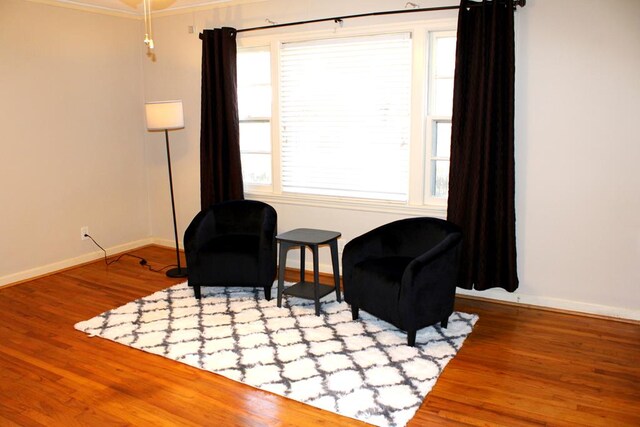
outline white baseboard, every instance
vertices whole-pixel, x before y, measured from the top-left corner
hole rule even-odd
[[[457,294],[485,299],[567,311],[629,320],[640,321],[640,310],[594,304],[577,301],[529,295],[518,293],[511,293],[498,289],[493,289],[485,291],[478,291],[468,290],[457,288]],[[32,279],[102,258],[104,253],[100,251],[94,251],[83,255],[32,269],[0,277],[0,287],[26,280]],[[128,243],[108,248],[106,253],[111,254],[132,250],[144,246],[152,244],[175,249],[175,240],[151,237]],[[319,268],[320,272],[331,274],[333,270],[330,264],[320,263]],[[287,261],[286,267],[300,269],[299,260],[295,258]],[[313,267],[311,263],[306,263],[305,269],[311,272]],[[180,250],[182,246],[180,241]]]
[[[457,288],[457,294],[489,300],[502,302],[506,302],[550,309],[600,316],[629,320],[640,321],[640,310],[594,304],[577,301],[548,297],[528,295],[517,292],[511,293],[501,289],[492,289],[485,291],[476,291]],[[332,266],[329,264],[320,263],[320,272],[332,274]],[[287,261],[287,267],[298,269],[301,267],[298,259],[292,259]],[[306,270],[311,272],[313,267],[311,263],[306,262]]]
[[[152,244],[154,244],[172,249],[175,249],[175,240],[172,240],[160,238],[151,238],[152,242]],[[183,243],[179,241],[179,249],[183,251]]]
[[[549,297],[527,295],[516,292],[512,293],[499,289],[492,289],[484,291],[477,291],[458,288],[456,294],[480,298],[490,300],[521,304],[538,307],[554,309],[615,318],[640,321],[640,310],[629,309],[595,304]]]
[[[104,254],[100,249],[86,254],[27,270],[0,277],[0,287],[19,282],[36,278],[62,270],[73,267],[102,258]],[[129,251],[137,248],[155,243],[153,238],[147,238],[107,248],[106,249],[108,255]]]

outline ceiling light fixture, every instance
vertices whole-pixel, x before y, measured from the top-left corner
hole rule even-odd
[[[144,15],[145,27],[145,32],[144,43],[150,50],[154,49],[154,44],[152,31],[151,16],[151,0],[143,0]]]

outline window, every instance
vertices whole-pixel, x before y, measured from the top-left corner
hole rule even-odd
[[[261,48],[243,50],[237,58],[238,90],[239,117],[240,123],[241,158],[244,182],[249,185],[270,185],[272,180],[271,131],[271,78],[270,53],[268,49]]]
[[[375,32],[318,36],[292,35],[241,39],[238,55],[238,83],[243,173],[247,191],[325,203],[329,198],[335,203],[366,203],[384,210],[388,205],[412,207],[445,205],[447,199],[454,66],[455,62],[455,22],[439,22],[437,27],[413,26]]]
[[[432,145],[430,159],[430,192],[429,196],[439,198],[446,198],[448,195],[449,169],[450,144],[451,140],[451,121],[439,120],[433,120],[433,126]]]
[[[429,185],[425,199],[433,198],[446,200],[448,193],[449,168],[451,133],[451,123],[456,44],[456,36],[451,32],[431,33],[430,40],[431,52],[428,70],[428,108],[426,129],[430,134],[424,139],[431,142],[428,152],[426,167],[429,173],[428,181]]]
[[[283,192],[406,201],[408,186],[408,155],[410,120],[411,42],[410,33],[388,35],[331,39],[297,43],[284,43],[281,50],[280,89],[281,167]]]

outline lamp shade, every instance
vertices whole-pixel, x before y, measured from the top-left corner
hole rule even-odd
[[[145,103],[145,110],[147,129],[150,130],[167,130],[184,128],[183,104],[181,100],[171,101],[151,102]]]

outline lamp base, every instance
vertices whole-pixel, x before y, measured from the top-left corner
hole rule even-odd
[[[186,268],[174,268],[172,269],[171,269],[166,272],[166,276],[174,278],[179,278],[188,277],[188,269]]]

